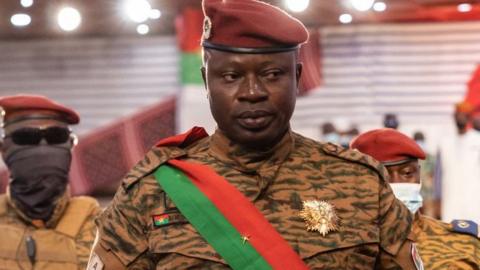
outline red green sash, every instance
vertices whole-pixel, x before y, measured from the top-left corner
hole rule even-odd
[[[288,244],[250,201],[232,185],[208,166],[177,160],[170,160],[168,165],[163,165],[156,170],[154,174],[158,182],[173,201],[181,212],[204,238],[223,258],[232,269],[286,269],[309,269]]]

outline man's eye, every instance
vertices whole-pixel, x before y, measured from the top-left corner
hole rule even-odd
[[[234,73],[225,73],[222,75],[225,80],[229,82],[235,81],[239,77],[238,74]]]
[[[271,70],[267,72],[263,75],[268,79],[275,79],[279,77],[282,73],[280,70]]]

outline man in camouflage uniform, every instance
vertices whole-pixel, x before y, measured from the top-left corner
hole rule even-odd
[[[466,220],[456,220],[449,224],[420,214],[418,210],[422,204],[422,199],[420,192],[421,185],[419,159],[425,159],[425,154],[415,141],[403,134],[392,129],[378,129],[361,134],[352,142],[351,147],[371,156],[383,163],[389,172],[391,186],[396,196],[407,205],[414,217],[414,222],[412,231],[416,238],[418,247],[418,251],[423,261],[425,269],[480,269],[480,242],[477,223]]]
[[[101,212],[98,203],[91,197],[69,197],[68,176],[71,158],[71,151],[75,140],[68,126],[79,122],[79,115],[72,110],[41,96],[19,95],[0,98],[0,106],[3,110],[4,116],[3,128],[4,134],[1,144],[2,157],[10,172],[10,181],[7,187],[7,194],[0,195],[0,229],[1,233],[0,248],[0,269],[85,269],[95,235],[94,217]]]
[[[206,165],[236,188],[271,225],[301,260],[305,267],[292,268],[279,266],[273,269],[411,269],[415,269],[412,257],[412,242],[407,239],[412,221],[407,209],[394,196],[385,179],[386,172],[383,166],[368,156],[330,144],[322,144],[302,136],[290,130],[289,121],[293,112],[302,65],[298,61],[298,47],[308,39],[308,33],[302,24],[281,10],[259,1],[248,0],[236,1],[204,0],[203,5],[206,17],[203,38],[204,66],[202,70],[212,113],[219,127],[212,136],[206,136],[202,129],[196,128],[181,136],[162,141],[145,156],[124,179],[112,202],[97,221],[98,229],[97,240],[87,269],[230,269],[231,265],[198,232],[201,228],[192,225],[165,187],[159,185],[156,172],[168,162],[181,161],[196,165]],[[245,234],[239,241],[254,243],[256,238]],[[313,207],[308,204],[325,206],[326,211]],[[159,216],[170,217],[157,223]],[[223,237],[221,230],[217,237]]]

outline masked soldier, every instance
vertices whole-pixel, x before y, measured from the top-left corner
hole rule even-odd
[[[418,159],[425,159],[425,152],[410,138],[394,129],[377,129],[359,135],[351,144],[352,148],[357,149],[361,152],[372,156],[386,166],[390,176],[390,184],[396,197],[407,206],[414,218],[414,223],[412,231],[416,238],[419,253],[424,263],[424,269],[480,269],[480,243],[477,224],[467,220],[455,220],[449,224],[422,215],[418,211],[422,205],[420,170]]]
[[[95,199],[87,197],[70,197],[68,188],[69,172],[72,155],[71,151],[75,141],[69,125],[79,123],[79,115],[70,109],[41,96],[24,95],[0,97],[0,106],[4,111],[3,126],[4,134],[1,147],[2,157],[10,172],[10,178],[6,194],[0,195],[0,269],[85,269],[91,247],[95,234],[94,217],[101,211]]]
[[[396,200],[384,177],[384,168],[377,162],[362,154],[308,139],[292,131],[289,124],[294,108],[302,66],[298,61],[298,47],[308,39],[308,33],[303,25],[282,10],[260,1],[248,0],[204,0],[205,20],[203,38],[203,74],[212,114],[218,125],[216,132],[209,137],[202,128],[194,128],[185,134],[163,140],[125,177],[113,201],[97,221],[99,232],[88,269],[336,269],[414,269],[411,241],[407,239],[411,218],[406,207]]]

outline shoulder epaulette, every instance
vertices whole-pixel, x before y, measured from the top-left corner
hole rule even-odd
[[[458,233],[467,234],[480,238],[480,236],[478,226],[474,221],[466,220],[453,220],[451,223],[452,227],[452,231]]]
[[[127,190],[145,176],[153,172],[157,168],[169,160],[183,156],[187,153],[186,149],[202,139],[209,136],[204,129],[200,127],[193,127],[192,129],[182,134],[165,138],[159,141],[153,149],[148,152],[142,160],[138,162],[122,181],[122,187]]]
[[[388,173],[385,167],[378,161],[371,157],[367,155],[362,153],[355,149],[348,149],[330,142],[328,143],[322,144],[322,149],[325,153],[329,155],[338,157],[345,160],[361,164],[370,168],[377,172],[382,179],[383,180],[388,181]]]
[[[145,154],[144,158],[137,163],[127,174],[122,181],[122,187],[127,190],[145,176],[153,172],[157,168],[166,162],[170,159],[177,158],[182,156],[186,154],[186,151],[177,147],[161,146],[163,147],[156,147]]]
[[[77,196],[79,197],[74,197],[70,200],[66,209],[62,217],[54,230],[69,236],[73,238],[80,232],[85,222],[89,217],[94,215],[96,210],[98,212],[100,209],[98,202],[93,198],[85,196]]]

